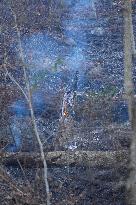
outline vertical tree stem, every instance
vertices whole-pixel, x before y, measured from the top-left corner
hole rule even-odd
[[[44,178],[46,189],[47,201],[47,205],[50,205],[50,195],[48,179],[47,174],[48,174],[47,171],[47,164],[44,152],[42,143],[39,135],[38,128],[37,126],[35,117],[32,104],[31,94],[31,90],[28,77],[27,76],[27,71],[26,73],[27,68],[26,67],[24,58],[23,51],[21,43],[21,38],[20,31],[18,27],[16,14],[15,13],[12,8],[11,9],[14,19],[17,32],[18,41],[19,51],[20,58],[23,64],[23,68],[25,81],[28,94],[28,103],[31,115],[31,118],[33,126],[37,141],[38,141],[39,146],[40,150],[41,158],[43,162],[44,168]]]
[[[133,131],[133,135],[131,140],[130,153],[130,160],[129,165],[130,171],[127,183],[127,191],[128,197],[127,195],[128,203],[129,205],[133,205],[136,204],[136,112],[134,94],[134,88],[132,74],[132,64],[133,66],[132,59],[133,52],[132,41],[132,33],[133,29],[132,20],[132,15],[131,0],[124,0],[124,70],[124,86],[127,99],[128,102],[129,118]]]

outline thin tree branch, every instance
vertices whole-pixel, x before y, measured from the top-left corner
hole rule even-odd
[[[11,188],[12,188],[22,195],[26,194],[16,185],[16,184],[12,179],[7,173],[5,169],[1,167],[0,168],[0,179],[3,180],[9,184]]]
[[[6,70],[6,74],[5,75],[9,77],[13,83],[14,82],[16,84],[23,94],[27,101],[29,101],[29,100],[24,90],[23,89],[13,76],[11,75],[7,69]]]
[[[43,160],[44,170],[44,179],[46,187],[47,201],[47,205],[50,205],[50,194],[48,181],[47,172],[47,164],[45,156],[43,147],[39,134],[35,118],[32,104],[31,94],[31,90],[28,77],[27,78],[27,74],[26,69],[27,69],[25,64],[23,52],[21,41],[21,36],[20,31],[18,27],[16,14],[10,6],[10,8],[14,18],[16,30],[17,30],[18,44],[19,48],[19,52],[20,58],[23,64],[23,68],[25,81],[27,89],[28,95],[28,102],[31,115],[32,122],[35,134],[39,145],[41,156],[42,162]]]
[[[4,49],[4,62],[3,66],[5,71],[6,71],[5,76],[7,77],[8,76],[9,77],[11,81],[15,83],[15,85],[17,85],[19,89],[20,89],[27,101],[29,100],[28,97],[23,89],[17,81],[9,72],[7,68],[7,60],[6,47]],[[5,37],[4,39],[4,44],[5,42]]]

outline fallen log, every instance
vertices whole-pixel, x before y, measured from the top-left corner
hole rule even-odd
[[[48,166],[68,166],[66,165],[73,166],[87,166],[91,167],[100,166],[106,167],[113,166],[118,166],[126,165],[128,161],[128,152],[125,150],[121,150],[119,151],[57,151],[45,153]],[[3,164],[10,165],[16,165],[19,161],[23,166],[28,167],[43,167],[43,164],[40,155],[40,153],[28,153],[24,152],[14,153],[2,153],[1,151],[0,155],[0,159]]]

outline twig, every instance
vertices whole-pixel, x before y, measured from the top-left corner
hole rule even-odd
[[[11,80],[13,82],[17,85],[23,94],[27,101],[28,101],[28,98],[25,92],[18,82],[17,81],[9,72],[7,68],[7,61],[6,48],[4,50],[4,62],[3,66],[5,70],[6,71],[5,76],[8,76]],[[5,39],[4,42],[5,44]]]
[[[0,179],[5,181],[9,183],[7,184],[10,184],[10,187],[16,190],[19,194],[24,195],[25,193],[17,187],[16,183],[15,183],[7,173],[1,166],[0,168]]]
[[[32,105],[31,94],[31,90],[28,77],[27,78],[26,67],[24,61],[23,48],[22,50],[21,38],[20,31],[18,27],[16,14],[15,13],[11,7],[10,8],[14,18],[16,30],[17,30],[18,44],[19,48],[19,52],[20,58],[23,64],[23,68],[25,81],[27,89],[28,94],[28,98],[27,100],[29,107],[31,115],[32,122],[35,134],[39,145],[41,156],[42,162],[43,160],[44,170],[44,179],[46,187],[47,201],[47,205],[50,205],[50,194],[48,181],[47,174],[47,165],[46,161],[43,147],[39,134],[35,118],[33,109]]]
[[[16,80],[8,71],[6,68],[6,77],[8,74],[8,76],[11,80],[11,81],[15,83],[21,91],[25,97],[28,102],[28,98],[24,90],[23,89]]]

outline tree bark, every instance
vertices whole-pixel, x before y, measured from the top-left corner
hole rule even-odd
[[[132,20],[132,14],[131,1],[129,0],[124,0],[124,70],[124,83],[126,98],[127,96],[129,114],[129,118],[133,132],[133,135],[131,139],[130,154],[130,162],[129,166],[130,170],[130,174],[127,183],[127,188],[128,194],[127,198],[128,202],[129,205],[132,205],[136,204],[136,113],[134,93],[134,88],[132,76],[132,57],[133,53],[132,38],[132,27],[133,29]]]
[[[132,12],[132,4],[130,0],[129,4],[130,18],[131,34],[131,39],[132,53],[135,58],[136,56],[136,48],[135,43],[134,32],[133,25]]]
[[[91,167],[100,166],[104,167],[115,166],[126,166],[128,161],[128,152],[125,150],[122,150],[118,151],[112,151],[114,152],[108,151],[104,151],[106,152],[100,151],[74,151],[76,152],[70,151],[59,151],[44,153],[45,154],[48,166],[68,166],[66,165],[73,166],[87,166]],[[19,161],[23,167],[33,167],[37,166],[39,167],[43,167],[43,161],[40,156],[40,153],[25,153],[18,152],[20,153],[0,153],[0,161],[1,159],[4,164],[10,164],[15,165],[17,164],[17,160],[19,160]]]

